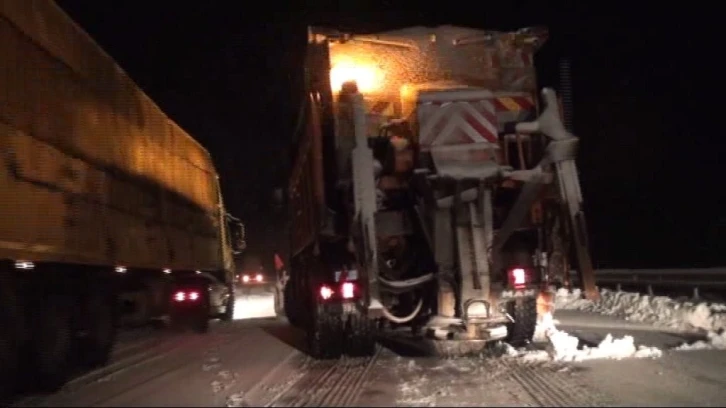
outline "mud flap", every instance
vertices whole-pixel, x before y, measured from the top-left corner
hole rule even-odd
[[[376,201],[374,173],[374,159],[372,150],[368,145],[366,133],[366,116],[363,98],[361,94],[356,93],[351,98],[353,107],[354,121],[355,147],[352,152],[352,171],[354,191],[356,220],[360,227],[362,246],[359,250],[359,262],[363,263],[366,271],[368,299],[368,314],[370,318],[376,318],[382,316],[382,305],[380,301],[378,275],[378,255],[377,251],[375,217],[376,209]]]

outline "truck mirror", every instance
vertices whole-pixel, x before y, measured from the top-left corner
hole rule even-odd
[[[246,248],[245,231],[244,225],[240,222],[232,223],[233,241],[232,245],[234,253],[238,253],[242,251]]]

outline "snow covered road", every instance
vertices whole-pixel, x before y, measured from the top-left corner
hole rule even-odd
[[[651,324],[621,320],[616,317],[581,311],[556,311],[557,328],[579,339],[580,344],[594,348],[610,333],[613,337],[632,336],[636,345],[654,346],[663,351],[662,357],[614,360],[601,359],[576,362],[528,359],[517,356],[485,356],[474,358],[446,359],[400,356],[383,347],[374,358],[344,359],[337,361],[313,361],[299,350],[304,342],[304,335],[277,318],[261,318],[214,324],[207,335],[141,329],[123,333],[111,365],[77,377],[57,394],[27,396],[16,401],[15,406],[408,406],[674,406],[679,405],[702,406],[721,405],[726,398],[726,350],[682,351],[673,348],[685,342],[691,343],[704,336],[665,332]],[[269,316],[272,299],[261,294],[253,294],[239,299],[237,307],[249,316]],[[544,351],[525,351],[543,356]]]

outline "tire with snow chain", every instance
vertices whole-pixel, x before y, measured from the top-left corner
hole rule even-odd
[[[327,305],[317,305],[315,312],[310,325],[311,326],[307,334],[310,355],[314,358],[319,359],[338,359],[343,353],[344,330],[340,312]]]
[[[511,345],[517,347],[523,346],[527,344],[531,341],[534,334],[537,322],[537,307],[536,298],[531,298],[527,298],[517,299],[511,302],[507,306],[507,312],[515,321],[507,325],[508,333],[506,341]]]
[[[359,313],[351,313],[347,321],[346,333],[345,353],[350,356],[358,357],[371,356],[375,353],[376,345],[376,340],[375,336],[376,330],[376,322]]]

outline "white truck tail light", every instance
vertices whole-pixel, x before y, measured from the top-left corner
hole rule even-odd
[[[350,299],[354,298],[355,294],[355,287],[354,283],[350,282],[346,282],[341,285],[341,289],[342,297],[345,299]]]

